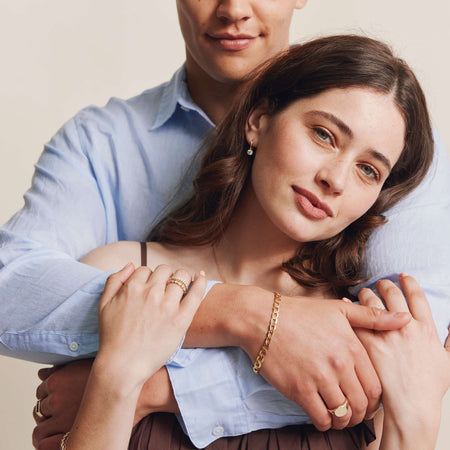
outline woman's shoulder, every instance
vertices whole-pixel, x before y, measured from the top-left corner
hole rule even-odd
[[[80,261],[103,271],[114,271],[119,270],[131,261],[137,267],[141,266],[141,243],[136,241],[119,241],[98,247],[86,254]],[[203,270],[207,265],[203,258],[204,250],[199,247],[192,248],[186,247],[177,247],[155,242],[146,242],[147,259],[147,266],[154,270],[159,264],[165,264],[170,266],[175,269],[179,268],[183,268],[194,273],[201,269]]]
[[[79,261],[104,271],[112,271],[120,269],[128,263],[131,262],[137,267],[141,265],[140,256],[140,243],[135,241],[119,241],[98,247],[86,254],[86,255]]]

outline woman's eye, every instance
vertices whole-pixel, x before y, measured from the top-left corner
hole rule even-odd
[[[314,131],[316,135],[321,141],[332,144],[333,142],[333,138],[331,134],[329,132],[322,128],[315,128]]]
[[[377,180],[379,179],[379,177],[378,173],[372,166],[363,164],[363,165],[360,166],[360,168],[364,175]]]

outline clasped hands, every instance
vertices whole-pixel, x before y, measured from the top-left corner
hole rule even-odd
[[[374,415],[379,406],[382,387],[367,351],[355,333],[354,328],[374,330],[397,330],[408,324],[412,318],[402,294],[404,304],[390,312],[381,310],[379,305],[367,300],[367,290],[363,290],[360,295],[361,302],[370,306],[361,306],[335,300],[312,299],[299,297],[284,297],[280,315],[279,324],[260,374],[280,392],[303,407],[318,430],[325,430],[331,427],[338,429],[354,425]],[[33,434],[33,444],[40,449],[57,449],[62,435],[69,429],[74,419],[90,369],[91,361],[81,361],[59,368],[41,370],[39,374],[42,381],[37,391],[37,397],[41,399],[45,418],[41,419],[35,416],[37,424]],[[256,340],[254,331],[251,338],[242,340],[242,347],[253,360],[262,342]],[[327,411],[344,403],[347,398],[349,403],[348,412],[342,417],[337,417]],[[141,409],[137,421],[145,415]]]

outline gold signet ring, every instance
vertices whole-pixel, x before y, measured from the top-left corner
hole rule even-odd
[[[347,398],[344,403],[333,409],[327,409],[329,413],[334,415],[334,416],[339,418],[343,417],[347,414],[348,410],[348,405],[349,403]]]

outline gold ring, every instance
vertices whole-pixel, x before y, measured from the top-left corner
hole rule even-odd
[[[175,284],[181,288],[183,292],[183,295],[185,295],[188,289],[186,282],[179,278],[175,277],[170,277],[167,282],[166,285],[167,287],[167,285],[172,283]]]
[[[34,409],[36,416],[42,419],[47,417],[41,412],[41,400],[38,399],[37,401]]]
[[[347,414],[348,410],[348,405],[349,403],[347,398],[344,403],[333,409],[327,409],[328,412],[336,417],[340,418],[345,416]]]

